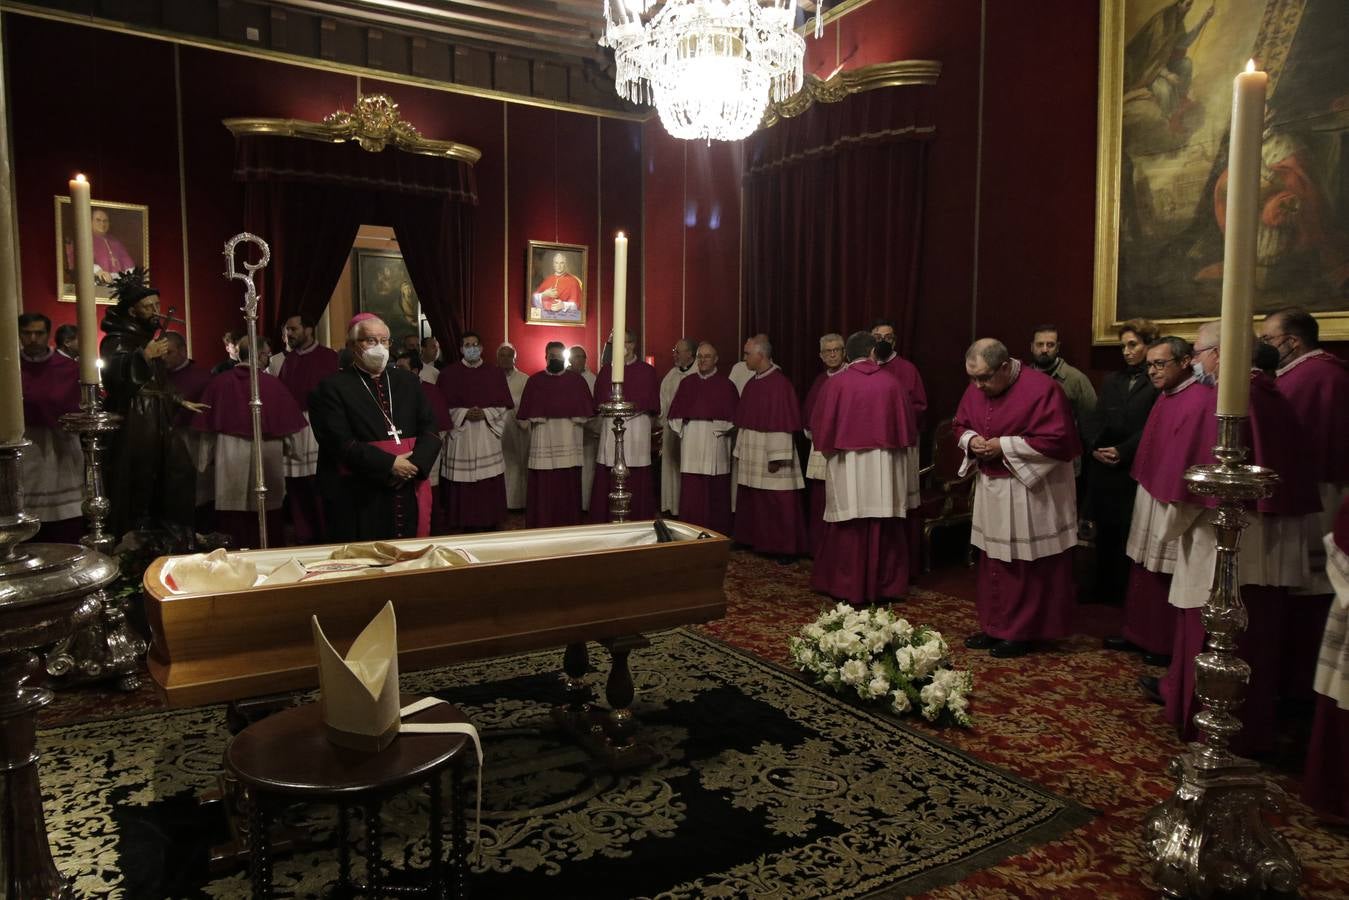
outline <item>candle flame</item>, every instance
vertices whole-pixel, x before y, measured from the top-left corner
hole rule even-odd
[[[100,369],[104,367],[104,362],[102,358],[97,358],[95,362],[96,367]]]
[[[1245,72],[1252,73],[1256,71],[1255,60],[1253,59],[1248,59],[1248,61],[1245,68]]]
[[[625,239],[625,233],[621,231],[620,231],[616,233],[616,238],[623,239]]]
[[[83,183],[87,182],[85,176],[81,173],[77,173],[74,179],[78,182]]]

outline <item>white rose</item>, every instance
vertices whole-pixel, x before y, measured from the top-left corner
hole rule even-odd
[[[888,692],[890,688],[889,680],[883,676],[878,676],[871,679],[867,686],[872,696],[882,696]]]
[[[913,630],[910,624],[904,618],[899,618],[888,627],[895,640],[902,643],[907,643],[912,639]]]
[[[902,690],[896,690],[891,693],[892,702],[891,707],[894,712],[902,714],[908,712],[911,708],[911,703],[906,693]]]
[[[843,683],[850,685],[858,685],[867,677],[868,671],[866,664],[859,660],[849,660],[839,670]]]
[[[818,642],[825,634],[824,629],[818,624],[811,623],[804,630],[804,635],[809,638]]]
[[[901,646],[895,653],[896,662],[900,671],[906,674],[912,672],[914,665],[914,651],[912,647],[906,646]]]

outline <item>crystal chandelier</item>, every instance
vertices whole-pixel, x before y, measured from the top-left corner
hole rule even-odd
[[[796,0],[666,0],[656,13],[643,21],[658,0],[605,0],[606,32],[600,44],[614,49],[616,62],[616,88],[619,95],[635,103],[655,105],[665,129],[676,138],[735,141],[747,137],[758,126],[770,102],[784,100],[802,88],[805,41],[794,31]]]

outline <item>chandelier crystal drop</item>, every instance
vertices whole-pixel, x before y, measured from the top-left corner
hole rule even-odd
[[[617,93],[632,102],[655,106],[667,131],[676,138],[732,141],[743,139],[756,130],[770,102],[781,102],[798,91],[803,83],[804,39],[794,31],[796,0],[664,0],[605,0],[606,31],[600,43],[615,50]]]

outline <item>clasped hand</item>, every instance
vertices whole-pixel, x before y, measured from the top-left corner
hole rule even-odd
[[[401,481],[407,481],[417,476],[418,472],[417,466],[410,461],[411,452],[396,456],[392,469],[393,475]]]
[[[970,452],[976,457],[982,460],[995,460],[1003,456],[1003,452],[999,438],[984,438],[976,435],[969,443]]]

